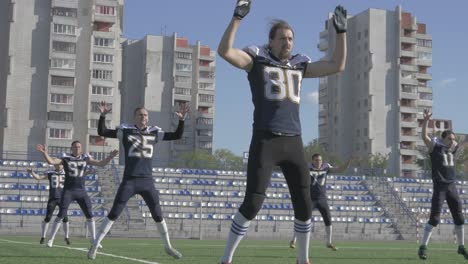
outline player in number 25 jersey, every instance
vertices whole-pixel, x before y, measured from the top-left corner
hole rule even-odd
[[[105,115],[110,112],[105,102],[101,102],[99,107],[101,114],[98,126],[98,134],[105,137],[118,138],[123,145],[125,154],[125,163],[124,176],[116,195],[112,208],[100,227],[95,243],[90,249],[88,253],[88,259],[96,259],[97,246],[104,238],[112,226],[114,222],[119,216],[130,198],[137,194],[141,195],[148,207],[159,231],[164,244],[166,253],[171,256],[179,260],[183,255],[171,246],[166,223],[163,217],[160,205],[158,192],[155,188],[152,175],[152,160],[154,152],[154,146],[158,141],[175,140],[182,138],[184,125],[184,121],[188,108],[186,104],[180,105],[180,111],[175,113],[179,118],[179,123],[175,132],[164,132],[160,127],[148,125],[148,111],[142,107],[135,109],[134,113],[135,125],[130,125],[124,124],[114,129],[107,129],[105,125]]]

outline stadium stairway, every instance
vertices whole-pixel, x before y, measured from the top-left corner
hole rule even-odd
[[[415,215],[411,211],[397,193],[388,182],[386,177],[367,177],[363,179],[362,184],[368,188],[370,194],[374,196],[376,200],[376,204],[382,207],[384,213],[387,218],[391,219],[393,228],[398,235],[398,239],[403,240],[416,240],[416,223],[417,223]]]

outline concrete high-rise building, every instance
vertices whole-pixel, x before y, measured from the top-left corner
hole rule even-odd
[[[60,0],[44,1],[40,0],[22,1],[5,0],[0,2],[0,108],[2,112],[0,116],[0,154],[7,158],[14,154],[29,158],[37,158],[36,144],[46,144],[50,153],[68,152],[72,140],[80,140],[85,150],[93,154],[97,158],[102,158],[103,154],[119,146],[117,141],[104,141],[98,136],[96,130],[99,113],[97,106],[98,102],[105,101],[115,106],[120,106],[119,82],[121,75],[121,56],[120,41],[122,30],[122,15],[123,0]],[[120,121],[120,111],[115,111],[108,117],[110,125]]]
[[[418,22],[412,14],[405,12],[399,6],[393,11],[369,9],[348,19],[348,52],[345,72],[320,79],[319,88],[319,142],[326,150],[342,159],[346,159],[352,152],[362,157],[374,154],[388,155],[389,159],[387,172],[392,175],[398,175],[415,178],[419,169],[415,162],[420,156],[419,148],[423,145],[420,135],[423,109],[432,109],[432,89],[428,84],[432,78],[428,71],[432,64],[432,37],[426,33],[426,25]],[[331,22],[326,20],[326,30],[320,33],[320,42],[317,47],[328,56],[333,49],[335,32]]]
[[[139,106],[144,106],[149,112],[150,124],[157,125],[165,131],[175,131],[179,120],[174,114],[180,103],[188,103],[190,107],[190,112],[185,122],[185,128],[182,140],[164,142],[157,145],[153,162],[155,166],[166,166],[171,164],[181,152],[191,152],[197,149],[212,152],[214,109],[215,75],[215,52],[208,47],[202,45],[198,41],[196,45],[189,45],[188,40],[174,34],[170,36],[147,36],[141,40],[128,40],[123,43],[123,55],[122,102],[122,120],[129,122],[133,120],[134,109]]]

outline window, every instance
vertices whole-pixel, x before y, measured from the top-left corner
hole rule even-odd
[[[432,100],[432,93],[429,93],[421,92],[419,98],[423,100]]]
[[[103,160],[103,159],[107,158],[108,154],[109,153],[103,152],[89,152],[89,153],[94,159],[99,160]]]
[[[99,146],[105,146],[105,139],[103,137],[99,136],[91,136],[93,135],[89,136],[89,143],[90,145]]]
[[[197,124],[209,125],[213,125],[213,119],[211,118],[198,118],[197,120]]]
[[[213,103],[214,99],[214,95],[203,94],[199,94],[199,102],[209,103]]]
[[[94,53],[94,62],[107,63],[112,63],[113,61],[113,55],[104,54]]]
[[[357,39],[360,40],[361,38],[361,32],[358,32],[357,35]]]
[[[182,59],[192,59],[192,53],[184,52],[176,52],[176,57]]]
[[[95,24],[94,25],[93,29],[94,31],[105,32],[110,32],[111,26],[112,28],[112,23],[102,22],[97,21],[93,23]]]
[[[71,139],[72,137],[72,133],[71,129],[65,129],[53,128],[49,128],[49,138],[67,139]]]
[[[103,47],[114,47],[114,39],[107,38],[103,38],[95,37],[94,40],[94,46]]]
[[[106,6],[98,5],[96,7],[96,13],[99,14],[106,15],[115,16],[115,7],[110,6]]]
[[[205,89],[209,90],[207,89],[212,90],[214,88],[212,83],[205,83],[201,82],[200,84],[199,82],[199,89]]]
[[[430,48],[432,47],[432,40],[418,39],[417,40],[417,45],[421,47],[425,47]]]
[[[176,87],[174,92],[175,94],[186,95],[190,95],[191,93],[190,94],[190,89],[188,88],[180,88]]]
[[[181,71],[187,72],[191,72],[192,70],[192,66],[193,65],[189,64],[176,63],[176,70]]]
[[[52,57],[51,64],[51,68],[68,69],[75,69],[75,61],[76,60],[72,59],[53,58]]]
[[[176,75],[175,78],[175,82],[187,83],[191,83],[191,77],[185,76],[180,76]]]
[[[100,103],[101,102],[91,102],[91,112],[96,113],[100,113],[99,107]],[[107,104],[110,109],[114,109],[112,107],[112,103],[107,103]]]
[[[198,108],[198,112],[201,113],[210,113],[211,111],[210,112],[210,107],[205,107],[199,106]]]
[[[76,53],[76,43],[69,42],[53,41],[52,46],[52,50],[55,52],[60,52],[74,54]]]
[[[214,72],[210,71],[200,71],[199,73],[199,77],[201,78],[214,79],[215,75]]]
[[[48,153],[52,155],[56,155],[69,152],[70,151],[70,147],[53,146],[48,146]]]
[[[108,87],[100,86],[93,85],[92,88],[92,94],[95,95],[101,95],[112,96],[113,92],[113,91],[112,87]]]
[[[59,34],[75,35],[75,31],[76,27],[72,25],[58,24],[54,24],[54,27],[53,32]]]
[[[212,147],[212,142],[210,141],[200,141],[199,143],[199,147],[202,149],[211,149]]]
[[[89,122],[89,127],[92,128],[96,129],[98,128],[98,124],[99,120],[97,119],[90,119]],[[111,122],[111,120],[105,120],[106,127],[108,128],[112,127]]]
[[[74,77],[56,76],[52,75],[51,78],[51,85],[53,86],[57,86],[74,87]]]
[[[65,94],[58,94],[52,93],[50,99],[51,97],[50,102],[53,104],[66,104],[70,105],[73,104],[73,95]]]
[[[75,8],[56,7],[55,7],[54,7],[52,11],[52,14],[56,16],[74,17],[77,17],[77,9]]]
[[[112,80],[112,71],[104,70],[93,70],[93,78],[95,79],[108,80]]]
[[[357,129],[356,132],[356,136],[359,137],[360,137],[361,133],[360,135],[360,129]]]
[[[51,111],[49,112],[48,113],[48,120],[53,121],[65,121],[69,122],[73,121],[73,113],[71,112],[63,112],[55,111]]]
[[[364,37],[367,38],[368,38],[369,32],[368,28],[367,30],[366,28],[364,31]]]
[[[424,60],[432,60],[432,53],[427,52],[423,52],[419,51],[417,53],[418,58]]]

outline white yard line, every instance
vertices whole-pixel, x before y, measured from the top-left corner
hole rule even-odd
[[[110,257],[124,259],[137,262],[148,264],[160,264],[162,263],[148,261],[144,260],[127,257],[113,254],[104,253],[102,252],[98,252],[97,254]],[[24,242],[10,240],[0,239],[0,242],[2,242],[20,244],[37,245],[36,243]],[[58,246],[54,245],[53,247],[70,249],[72,250],[76,250],[85,252],[89,252],[87,248],[78,248],[63,246]]]

